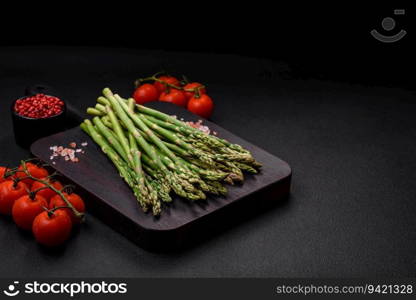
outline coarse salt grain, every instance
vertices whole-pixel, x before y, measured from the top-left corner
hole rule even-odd
[[[206,134],[210,134],[211,132],[210,128],[208,126],[204,125],[203,126],[203,121],[204,120],[200,119],[196,122],[190,121],[184,121],[183,117],[179,119],[185,122],[185,124],[186,124],[196,129],[198,129],[204,133]],[[177,119],[179,118],[175,115],[172,115],[173,118]],[[213,131],[212,134],[216,136],[217,134],[217,132]]]
[[[75,157],[76,153],[85,153],[85,151],[81,149],[74,149],[78,145],[74,142],[72,142],[68,145],[72,148],[65,148],[62,146],[52,146],[48,148],[52,151],[52,155],[50,156],[50,160],[53,160],[54,158],[59,156],[64,158],[65,162],[66,161],[76,162],[75,163],[79,162],[79,158]],[[81,145],[85,146],[88,144],[85,142]]]
[[[202,125],[203,120],[199,120],[196,122],[191,122],[193,121],[184,122],[188,125],[196,129],[198,129],[204,133],[209,134],[210,134],[210,128],[208,126],[204,125]]]

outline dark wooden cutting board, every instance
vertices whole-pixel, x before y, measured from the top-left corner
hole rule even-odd
[[[227,186],[229,192],[226,197],[208,196],[207,201],[192,202],[176,197],[172,203],[164,206],[161,217],[156,218],[149,214],[143,213],[130,189],[119,176],[117,170],[88,135],[78,127],[40,139],[31,146],[31,150],[34,155],[44,161],[50,163],[51,152],[50,147],[54,145],[62,145],[67,147],[69,143],[75,142],[79,145],[83,142],[89,142],[84,154],[79,154],[80,161],[76,163],[67,162],[62,158],[54,159],[55,164],[51,166],[83,190],[86,195],[86,201],[88,212],[93,213],[106,223],[142,247],[152,250],[171,250],[188,244],[197,237],[210,234],[216,228],[221,230],[221,224],[237,218],[245,211],[256,211],[256,207],[269,203],[275,203],[288,195],[290,189],[291,169],[287,163],[209,121],[204,121],[212,130],[217,132],[220,137],[241,145],[252,152],[253,156],[264,165],[259,174],[255,175],[246,175],[246,179],[242,185]],[[196,121],[200,118],[185,110],[170,104],[158,102],[150,106],[183,119]]]

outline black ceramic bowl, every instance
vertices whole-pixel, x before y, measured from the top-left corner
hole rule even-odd
[[[25,148],[29,148],[32,143],[42,137],[48,136],[57,132],[65,130],[66,124],[66,111],[67,111],[65,102],[60,113],[56,115],[50,117],[44,118],[32,118],[20,115],[14,110],[14,108],[16,101],[28,97],[26,96],[21,98],[14,100],[11,107],[11,112],[15,139],[17,144]]]

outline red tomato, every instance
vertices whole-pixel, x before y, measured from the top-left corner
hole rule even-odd
[[[180,106],[186,107],[187,101],[187,100],[184,93],[182,91],[175,89],[171,89],[169,93],[165,92],[161,93],[159,100],[165,102],[169,102],[177,105]]]
[[[185,92],[184,90],[185,95],[188,100],[194,96],[195,92],[185,91],[187,90],[191,90],[201,86],[203,86],[203,85],[197,82],[191,82],[193,83],[189,83],[184,86]],[[206,94],[206,89],[204,88],[200,88],[199,91],[200,95],[205,94]]]
[[[46,188],[45,189],[46,185],[40,182],[36,181],[32,184],[31,190],[32,192],[41,189],[35,194],[43,196],[48,202],[54,195],[55,197],[56,193],[51,188]],[[45,181],[46,181],[50,184],[56,189],[58,190],[62,190],[63,186],[59,181],[51,181],[50,179],[46,178],[40,178]]]
[[[193,97],[190,99],[187,106],[188,110],[204,118],[208,118],[211,116],[213,109],[214,105],[212,100],[208,95],[204,94],[199,97],[200,98]]]
[[[67,199],[74,207],[77,211],[84,213],[85,211],[85,206],[84,202],[80,196],[74,193],[69,194],[65,193],[63,193],[64,195]],[[49,208],[51,209],[55,207],[62,206],[67,206],[65,202],[61,197],[60,195],[55,195],[57,196],[52,197],[49,204]],[[76,217],[73,213],[70,208],[65,208],[64,210],[66,211],[71,218],[72,222],[75,224],[80,223],[80,219]]]
[[[2,214],[11,215],[12,211],[12,208],[16,200],[21,197],[28,194],[27,190],[27,186],[22,182],[18,182],[16,186],[13,180],[8,180],[0,184],[0,213]]]
[[[13,219],[18,227],[27,230],[31,230],[33,222],[36,216],[43,212],[47,206],[47,202],[45,198],[39,195],[35,195],[34,199],[31,199],[30,195],[25,195],[16,200],[14,204],[12,209],[12,213]]]
[[[29,173],[32,176],[36,178],[44,178],[48,176],[49,175],[47,170],[32,163],[28,162],[27,164],[26,162],[26,167]],[[27,177],[23,170],[23,166],[19,166],[17,173],[16,171],[16,176],[19,178]],[[33,181],[33,180],[28,178],[23,180],[22,180],[26,185],[30,187],[32,185]]]
[[[5,167],[0,167],[0,183],[1,183],[7,180],[8,179],[12,179],[10,178],[5,178],[4,176],[7,171],[9,171],[9,169]]]
[[[134,93],[133,97],[138,104],[143,104],[147,102],[154,101],[158,100],[159,94],[160,94],[158,89],[153,85],[148,83],[145,83],[137,88]]]
[[[178,79],[172,76],[161,76],[157,78],[161,80],[164,82],[178,86],[180,85],[180,83]],[[167,88],[165,84],[162,83],[155,80],[154,85],[159,92],[160,93],[164,92]]]
[[[45,211],[36,216],[33,222],[32,230],[36,240],[41,244],[47,246],[57,246],[65,242],[69,238],[71,231],[72,227],[72,223],[70,218],[64,210],[58,209],[52,213]]]

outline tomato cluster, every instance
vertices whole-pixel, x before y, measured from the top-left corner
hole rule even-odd
[[[4,167],[0,167],[0,214],[7,215],[11,215],[16,225],[23,230],[31,230],[39,243],[48,246],[57,246],[62,244],[69,238],[73,225],[80,223],[80,217],[85,211],[85,205],[83,200],[78,194],[63,192],[64,188],[61,182],[54,180],[46,169],[33,163],[27,162],[23,162],[18,168],[10,169]],[[71,204],[72,208],[68,205]]]
[[[152,101],[158,101],[169,102],[186,108],[190,111],[204,118],[209,118],[213,111],[214,105],[212,99],[207,95],[205,86],[197,82],[180,81],[175,77],[166,75],[158,76],[155,75],[147,78],[136,80],[137,87],[133,95],[133,97],[138,104],[143,104]]]

